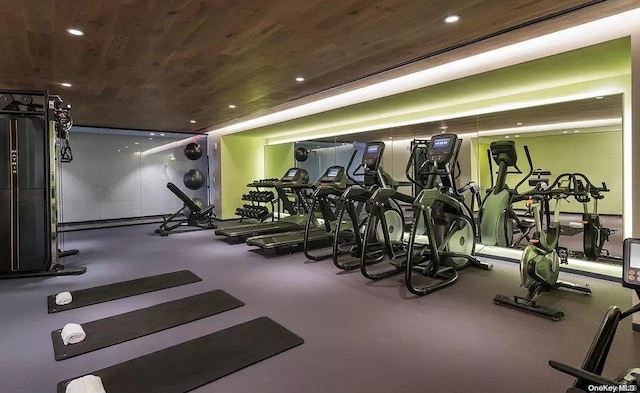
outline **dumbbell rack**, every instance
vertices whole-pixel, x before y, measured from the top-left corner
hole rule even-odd
[[[240,222],[245,218],[255,218],[262,222],[271,217],[272,221],[274,221],[274,211],[279,210],[279,205],[276,209],[276,199],[274,193],[271,191],[263,191],[259,188],[266,187],[271,187],[280,179],[263,179],[247,184],[247,187],[256,188],[256,190],[249,191],[247,194],[242,195],[242,201],[251,201],[251,204],[245,204],[240,208],[236,209],[235,214],[241,217]],[[271,210],[263,204],[271,203]]]

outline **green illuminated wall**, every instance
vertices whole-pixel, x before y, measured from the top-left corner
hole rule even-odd
[[[238,218],[234,213],[236,208],[242,206],[241,196],[249,190],[245,185],[255,180],[264,177],[264,151],[265,141],[263,138],[238,135],[226,135],[221,138],[220,160],[221,164],[221,219]]]
[[[264,151],[264,178],[281,178],[287,170],[294,166],[294,143],[286,143],[282,144],[265,146]]]

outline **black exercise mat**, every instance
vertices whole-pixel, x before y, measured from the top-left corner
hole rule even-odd
[[[185,393],[292,348],[302,344],[304,340],[267,317],[263,317],[134,359],[100,370],[90,373],[101,378],[106,392],[129,393]],[[64,393],[67,385],[74,378],[57,383],[57,393]]]
[[[202,281],[202,279],[190,271],[186,270],[179,271],[152,276],[95,287],[71,292],[73,300],[70,304],[60,306],[55,303],[55,299],[56,295],[49,295],[47,299],[49,314],[82,307],[133,296],[155,291],[197,282]]]
[[[221,290],[214,290],[206,293],[163,303],[149,307],[81,324],[87,336],[85,340],[76,344],[64,345],[61,336],[61,329],[53,330],[51,334],[55,356],[55,360],[62,360],[154,333],[233,309],[245,304]]]

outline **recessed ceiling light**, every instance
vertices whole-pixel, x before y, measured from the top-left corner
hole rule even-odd
[[[443,134],[446,132],[444,130],[440,132]]]
[[[519,126],[523,124],[522,122],[517,122],[516,125]]]
[[[574,133],[578,133],[581,131],[577,130],[574,130]]]
[[[306,79],[303,77],[297,77],[294,79],[298,82],[302,82]]]
[[[150,133],[150,136],[154,136],[156,134],[154,133]]]
[[[449,16],[448,16],[443,20],[447,23],[455,23],[459,21],[460,20],[460,16],[458,15],[451,15]]]
[[[160,136],[165,136],[165,134],[163,133],[161,133]]]
[[[195,124],[196,122],[196,120],[190,120],[190,123]]]
[[[235,109],[236,107],[236,105],[232,104],[231,103],[228,107],[232,109]]]
[[[78,29],[73,28],[69,28],[65,30],[70,34],[76,36],[84,36],[85,34],[84,32]]]
[[[121,152],[121,150],[119,149],[116,151]]]
[[[67,87],[72,87],[72,84],[67,82],[62,82],[64,83],[60,83],[60,86]]]
[[[125,146],[125,149],[128,149],[129,147],[130,146]]]
[[[153,138],[151,137],[149,137],[149,140],[153,140]]]
[[[441,130],[445,130],[449,127],[447,126],[441,126],[440,128]]]
[[[136,142],[133,144],[138,145],[139,145],[139,142]]]
[[[507,136],[504,137],[507,139],[509,139],[511,137],[507,135]]]
[[[563,131],[563,134],[567,134],[569,132],[567,131]]]
[[[516,138],[520,137],[520,135],[515,135]]]
[[[601,96],[597,96],[596,99],[599,99],[597,100],[602,99],[605,97]]]

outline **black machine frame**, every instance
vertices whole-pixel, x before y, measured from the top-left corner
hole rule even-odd
[[[49,94],[49,90],[0,90],[0,117],[8,120],[7,144],[8,152],[8,194],[2,200],[8,200],[9,230],[9,246],[8,269],[3,268],[0,278],[19,278],[60,275],[77,275],[86,272],[86,266],[67,270],[58,260],[63,257],[78,254],[77,250],[62,251],[58,250],[57,209],[57,160],[68,163],[72,158],[67,138],[72,122],[68,110],[71,106],[61,107],[62,101],[59,96]],[[37,188],[21,188],[21,155],[25,153],[21,148],[20,130],[18,127],[20,119],[31,119],[41,124],[43,133],[41,151],[39,146],[34,147],[44,156],[42,178],[44,194],[38,194]],[[29,234],[33,236],[43,236],[38,240],[29,243],[30,249],[39,249],[39,243],[44,248],[41,262],[35,261],[35,256],[28,262],[22,263],[20,226],[22,217],[20,203],[26,199],[39,200],[41,197],[45,204],[40,212],[28,211],[26,218],[36,222],[34,226],[43,229],[41,235]],[[37,222],[37,216],[44,217],[43,222]],[[58,156],[58,140],[60,140],[60,156]],[[37,179],[36,171],[29,174]],[[36,140],[31,140],[31,144],[40,143]],[[27,165],[27,170],[35,170]]]
[[[618,327],[621,321],[640,311],[640,304],[637,304],[624,311],[616,306],[611,306],[605,315],[580,368],[550,360],[549,365],[555,369],[576,378],[572,387],[568,389],[566,393],[579,393],[591,391],[588,386],[607,386],[618,387],[618,391],[622,391],[619,387],[632,382],[638,388],[637,376],[639,373],[637,368],[627,370],[615,379],[603,377],[602,373]],[[632,265],[632,249],[633,245],[640,249],[640,239],[634,238],[624,239],[623,248],[623,262],[622,285],[635,291],[636,295],[640,297],[640,268]]]

